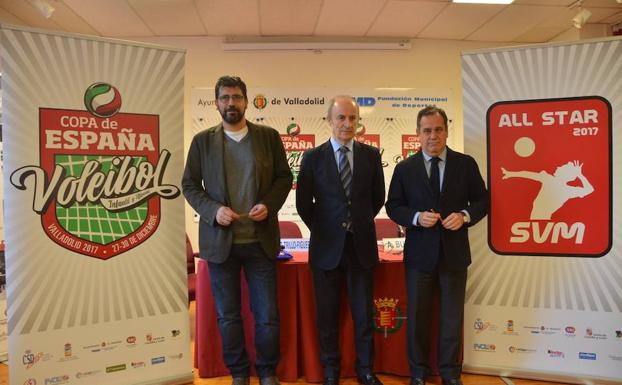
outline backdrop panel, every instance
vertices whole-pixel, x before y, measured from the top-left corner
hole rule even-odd
[[[183,165],[183,87],[184,51],[152,46],[3,26],[1,31],[4,147],[4,184],[10,372],[11,384],[170,384],[192,382],[189,348],[183,204],[179,187]]]
[[[622,209],[617,191],[622,185],[621,161],[622,81],[622,39],[615,39],[532,46],[466,53],[462,57],[464,94],[465,151],[475,157],[486,175],[491,197],[491,209],[486,226],[478,226],[470,232],[473,255],[466,295],[465,342],[465,367],[471,371],[579,382],[594,380],[600,383],[622,381]]]

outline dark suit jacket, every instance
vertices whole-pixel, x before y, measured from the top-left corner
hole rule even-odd
[[[374,218],[382,207],[385,195],[383,170],[379,151],[374,147],[354,141],[353,150],[353,175],[350,201],[346,196],[339,175],[332,145],[329,141],[304,153],[297,182],[296,197],[296,205],[299,214],[310,230],[309,264],[314,268],[329,270],[337,267],[342,255],[346,234],[347,209],[350,209],[356,254],[362,266],[368,268],[378,263],[378,256],[375,232]]]
[[[438,204],[434,203],[432,190],[425,167],[422,151],[399,163],[396,167],[391,181],[386,208],[388,216],[397,223],[407,228],[404,256],[404,261],[407,267],[430,272],[436,268],[439,256],[439,248],[442,243],[446,265],[450,270],[464,270],[471,262],[471,257],[468,236],[468,227],[474,225],[484,217],[488,210],[489,197],[477,164],[472,157],[447,148],[447,154],[441,194]],[[446,230],[439,224],[432,228],[426,228],[412,224],[415,213],[426,211],[434,209],[444,218],[451,213],[465,210],[469,213],[471,221],[456,231]]]
[[[230,206],[225,178],[224,159],[224,131],[221,124],[198,133],[193,139],[190,147],[182,180],[182,190],[188,202],[201,217],[199,228],[199,244],[201,257],[209,261],[219,263],[228,258],[232,242],[232,233],[229,226],[221,226],[215,221],[217,210],[222,206]],[[247,122],[255,158],[256,186],[256,194],[255,203],[264,203],[268,209],[268,217],[263,221],[255,223],[259,240],[268,257],[276,258],[280,248],[280,240],[278,222],[278,211],[282,206],[291,188],[292,182],[292,175],[286,159],[285,152],[278,132],[269,127]]]

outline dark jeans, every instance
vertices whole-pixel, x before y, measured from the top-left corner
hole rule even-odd
[[[340,368],[339,337],[339,322],[341,287],[342,278],[345,278],[355,333],[356,359],[356,370],[359,377],[373,372],[374,343],[373,328],[373,268],[366,269],[361,267],[355,254],[352,236],[348,235],[345,242],[343,254],[337,268],[333,270],[326,270],[312,269],[315,296],[317,320],[320,344],[320,360],[323,366],[325,377],[339,378]]]
[[[467,270],[449,271],[442,267],[432,272],[425,272],[414,269],[406,268],[406,276],[408,303],[407,334],[408,356],[410,369],[412,377],[424,377],[430,374],[431,370],[429,362],[433,293],[438,286],[440,302],[439,319],[438,364],[440,376],[446,379],[458,378],[461,373],[460,357],[464,311],[464,304]]]
[[[222,340],[223,358],[233,377],[245,377],[250,375],[250,365],[245,346],[245,339],[241,314],[241,302],[240,273],[243,268],[246,278],[251,308],[255,321],[256,370],[260,378],[274,376],[279,359],[280,350],[279,319],[276,291],[276,261],[268,258],[259,243],[233,245],[229,256],[225,262],[219,264],[208,262],[212,290],[216,305],[217,320]]]

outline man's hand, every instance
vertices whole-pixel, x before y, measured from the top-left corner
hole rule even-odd
[[[419,224],[423,227],[429,228],[432,227],[441,219],[440,214],[432,211],[423,211],[425,212],[420,212],[418,219]]]
[[[221,206],[218,210],[216,214],[216,220],[218,224],[224,226],[228,226],[233,222],[239,218],[239,214],[235,213],[232,209],[226,206]]]
[[[443,227],[449,230],[455,230],[453,231],[460,229],[464,224],[464,217],[463,213],[459,212],[458,213],[454,212],[447,216],[442,222]]]
[[[249,211],[248,215],[249,219],[250,219],[256,222],[262,221],[267,218],[268,214],[268,208],[263,204],[257,204]]]

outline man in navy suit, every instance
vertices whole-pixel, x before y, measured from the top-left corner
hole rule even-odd
[[[424,385],[426,376],[431,372],[429,358],[431,326],[432,294],[437,284],[440,291],[440,318],[438,356],[439,371],[444,385],[461,385],[461,341],[467,271],[471,259],[467,228],[476,224],[487,214],[489,200],[488,194],[477,164],[472,157],[452,150],[446,146],[448,134],[446,113],[438,107],[430,106],[420,111],[417,118],[417,130],[421,143],[421,151],[396,165],[390,186],[386,208],[390,218],[407,229],[404,251],[408,301],[408,355],[411,374],[411,385]]]
[[[328,121],[332,129],[332,136],[327,142],[304,153],[297,183],[296,202],[298,212],[310,231],[309,261],[312,271],[314,285],[320,343],[320,358],[325,374],[324,385],[337,385],[339,380],[340,364],[338,324],[339,319],[341,279],[345,278],[354,325],[357,360],[356,365],[358,380],[365,385],[383,385],[373,372],[374,343],[373,332],[373,273],[378,261],[374,219],[383,204],[385,195],[383,171],[379,149],[353,140],[359,120],[359,108],[355,100],[348,96],[338,96],[329,102]]]

